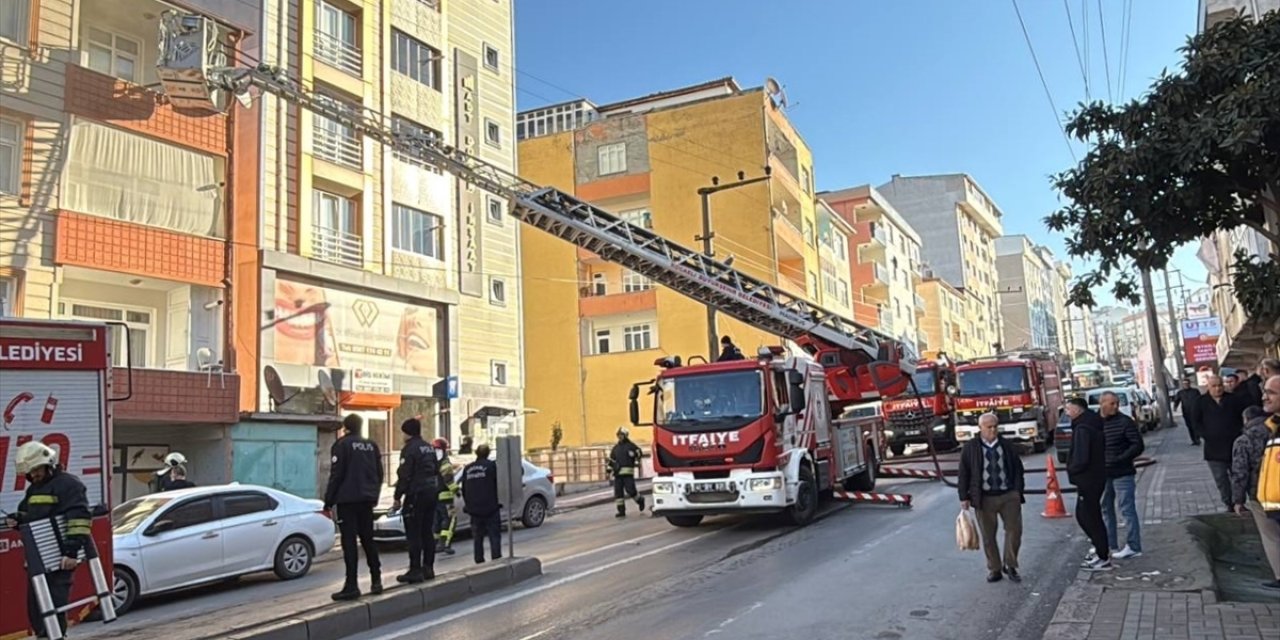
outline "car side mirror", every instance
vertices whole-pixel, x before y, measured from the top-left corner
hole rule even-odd
[[[175,524],[172,520],[163,519],[155,521],[144,533],[145,536],[153,536],[173,529]]]

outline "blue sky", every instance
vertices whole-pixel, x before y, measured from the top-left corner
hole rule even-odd
[[[744,86],[757,86],[769,75],[783,83],[791,105],[787,113],[813,150],[819,190],[886,182],[892,174],[971,173],[1003,210],[1006,234],[1022,233],[1066,256],[1062,238],[1047,229],[1041,219],[1059,204],[1047,177],[1074,164],[1056,119],[1086,98],[1086,86],[1066,11],[1070,9],[1081,57],[1088,55],[1089,89],[1094,100],[1138,96],[1163,69],[1177,66],[1178,48],[1195,29],[1197,0],[1132,0],[1126,57],[1122,66],[1125,0],[1017,0],[1058,113],[1049,106],[1011,0],[790,0],[654,0],[647,2],[568,0],[520,0],[516,2],[517,96],[520,110],[582,96],[600,104],[730,75]],[[1191,246],[1182,248],[1173,261],[1189,284],[1206,280]],[[1083,157],[1084,148],[1073,144],[1077,157]]]

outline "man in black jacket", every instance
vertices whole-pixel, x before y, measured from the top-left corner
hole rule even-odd
[[[1195,422],[1195,408],[1201,395],[1199,389],[1193,385],[1190,378],[1183,378],[1181,386],[1174,398],[1174,405],[1180,408],[1184,421],[1192,441],[1192,446],[1198,446],[1200,442],[1199,427]]]
[[[488,445],[483,444],[476,448],[476,460],[464,468],[461,488],[464,501],[464,510],[470,517],[475,562],[479,564],[484,562],[484,540],[489,539],[491,559],[496,560],[501,558],[501,515],[498,497],[498,470],[496,464],[489,459],[490,449]]]
[[[618,441],[611,451],[608,462],[614,478],[614,487],[615,505],[617,509],[616,518],[626,518],[626,499],[624,495],[636,500],[638,507],[642,513],[645,508],[645,502],[643,497],[638,495],[635,478],[643,456],[641,449],[629,439],[629,429],[622,427],[617,430]]]
[[[344,588],[331,596],[336,601],[357,599],[361,594],[357,582],[358,561],[357,538],[364,551],[371,576],[371,592],[379,595],[382,591],[379,554],[373,539],[373,509],[378,501],[384,478],[381,452],[375,443],[359,435],[364,424],[360,416],[353,414],[344,417],[340,438],[331,446],[331,468],[324,501],[326,510],[332,510],[336,505],[336,517],[340,533],[345,570]]]
[[[1241,384],[1250,404],[1262,407],[1264,398],[1263,389],[1267,380],[1274,376],[1280,375],[1280,359],[1266,358],[1260,361],[1255,372]]]
[[[1116,505],[1117,499],[1127,527],[1126,546],[1110,554],[1113,559],[1124,559],[1141,555],[1140,521],[1136,506],[1136,472],[1134,461],[1144,450],[1144,444],[1138,425],[1119,409],[1119,397],[1113,392],[1107,391],[1100,396],[1100,408],[1104,426],[1107,480],[1102,499],[1103,517],[1106,526],[1110,551],[1118,549],[1118,525],[1116,517]]]
[[[957,483],[962,509],[976,508],[988,572],[987,582],[995,582],[1002,579],[1002,572],[1015,582],[1021,581],[1018,571],[1018,557],[1022,533],[1022,519],[1021,506],[1024,502],[1024,468],[1016,448],[999,436],[997,415],[988,412],[979,417],[980,437],[969,440],[962,449]],[[996,536],[998,526],[997,517],[1004,524],[1005,535],[1003,559]]]
[[[1243,431],[1243,410],[1249,405],[1243,394],[1237,394],[1226,391],[1221,377],[1215,375],[1209,377],[1208,392],[1198,400],[1196,407],[1196,420],[1201,430],[1201,435],[1204,442],[1203,457],[1209,467],[1220,494],[1220,499],[1226,510],[1233,510],[1230,477],[1230,467],[1234,441]]]
[[[1105,571],[1113,568],[1110,558],[1107,530],[1101,513],[1101,500],[1106,484],[1106,448],[1104,426],[1101,417],[1090,409],[1083,398],[1072,398],[1067,401],[1066,412],[1072,421],[1072,438],[1068,468],[1068,481],[1077,487],[1076,519],[1083,532],[1088,536],[1094,548],[1094,553],[1084,561],[1082,567],[1092,571]]]
[[[436,449],[421,437],[422,426],[419,420],[411,418],[402,423],[401,430],[407,437],[401,453],[394,496],[393,510],[400,510],[403,502],[402,516],[407,539],[410,564],[408,572],[397,577],[397,582],[413,584],[421,583],[434,578],[435,547],[433,533],[438,496],[443,483],[440,477]]]
[[[721,362],[728,361],[744,360],[746,358],[741,351],[732,341],[728,335],[722,337],[720,341],[722,350],[717,360]]]

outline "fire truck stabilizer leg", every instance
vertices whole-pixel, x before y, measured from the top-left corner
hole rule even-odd
[[[96,556],[89,559],[89,567],[94,587],[102,614],[102,622],[106,624],[115,621],[117,617],[111,592],[108,586],[100,559]]]
[[[836,490],[834,493],[836,499],[853,502],[864,502],[882,504],[890,504],[905,508],[911,508],[913,498],[911,494],[894,494],[870,492],[863,492]]]
[[[31,586],[33,590],[36,605],[43,623],[47,637],[53,640],[61,640],[63,635],[57,609],[51,596],[46,575],[41,574],[31,577]]]

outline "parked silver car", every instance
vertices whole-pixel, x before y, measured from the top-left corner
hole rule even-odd
[[[554,477],[548,469],[534,465],[527,460],[522,460],[524,492],[521,503],[515,511],[518,520],[525,528],[535,528],[541,526],[550,511],[555,505]],[[374,539],[381,541],[399,541],[405,538],[403,519],[399,512],[390,510],[394,490],[388,487],[383,491],[377,512],[384,513],[374,522]],[[455,498],[455,508],[457,515],[456,531],[469,530],[470,522],[464,511],[465,499],[460,495]],[[465,465],[455,461],[456,474],[455,481],[460,481],[460,476]],[[505,521],[510,511],[504,510],[503,516]]]

